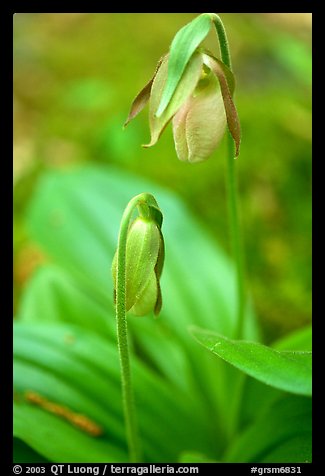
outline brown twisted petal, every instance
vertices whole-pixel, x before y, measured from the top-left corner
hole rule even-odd
[[[232,99],[232,95],[234,86],[234,81],[232,72],[220,61],[209,55],[203,54],[204,63],[208,66],[218,79],[221,91],[227,118],[228,128],[235,142],[236,147],[235,158],[238,158],[239,153],[241,134],[239,119],[235,104]]]
[[[165,57],[164,55],[159,61],[157,65],[153,76],[150,80],[145,86],[138,94],[133,101],[130,110],[128,117],[123,126],[126,127],[130,121],[136,117],[142,110],[145,106],[148,101],[149,100],[153,82],[160,66]]]

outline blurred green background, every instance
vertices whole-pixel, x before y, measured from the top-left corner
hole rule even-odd
[[[123,126],[132,100],[152,75],[158,60],[167,51],[176,32],[197,15],[184,13],[136,14],[40,13],[36,14],[15,14],[14,19],[14,303],[16,308],[25,284],[39,263],[46,259],[28,236],[24,224],[24,213],[39,176],[49,169],[69,167],[74,164],[92,162],[111,164],[148,178],[174,191],[185,200],[190,208],[225,250],[230,254],[225,183],[225,142],[208,162],[192,165],[178,162],[174,147],[171,128],[167,127],[157,145],[150,149],[141,148],[149,140],[148,114],[147,109],[123,131]],[[230,44],[236,81],[236,100],[242,127],[241,154],[236,164],[239,182],[241,214],[246,250],[247,279],[254,301],[256,311],[267,341],[309,323],[311,315],[311,13],[256,14],[222,14]],[[218,56],[218,47],[215,35],[211,33],[204,44]]]

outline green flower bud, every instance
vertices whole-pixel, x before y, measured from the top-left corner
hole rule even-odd
[[[162,270],[164,258],[164,244],[161,232],[155,221],[149,218],[137,217],[132,223],[128,231],[126,246],[126,310],[138,316],[143,316],[153,311],[156,315],[160,312],[162,300],[160,286],[159,282]],[[116,291],[117,267],[118,251],[116,251],[112,265],[112,273],[114,285]]]
[[[134,100],[125,126],[142,110],[145,105],[149,100],[149,119],[151,135],[151,142],[143,147],[154,145],[169,122],[173,120],[173,132],[176,150],[179,160],[193,162],[203,161],[210,157],[219,144],[226,130],[227,124],[236,144],[236,158],[239,154],[240,130],[238,115],[232,97],[234,90],[234,78],[230,69],[223,63],[208,52],[198,48],[194,52],[188,61],[184,71],[166,108],[158,114],[167,81],[170,54],[163,57],[158,64],[154,76]]]

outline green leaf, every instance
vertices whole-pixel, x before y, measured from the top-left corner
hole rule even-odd
[[[225,455],[224,460],[228,462],[290,463],[307,462],[311,462],[311,399],[303,397],[290,395],[282,398],[274,402],[241,434],[232,442]]]
[[[281,391],[275,388],[271,388],[263,383],[253,378],[250,377],[245,379],[244,385],[242,389],[241,399],[242,403],[240,409],[240,427],[244,427],[256,418],[257,414],[265,410],[270,403],[279,397]],[[288,335],[283,337],[272,344],[272,347],[278,350],[286,350],[307,351],[311,351],[311,338],[312,330],[310,325],[306,327],[295,331]]]
[[[307,327],[294,331],[290,334],[281,338],[272,344],[272,347],[278,350],[287,350],[312,351],[312,326],[307,326]]]
[[[29,281],[24,293],[22,295],[17,312],[17,318],[26,322],[36,322],[46,324],[58,322],[65,322],[79,325],[84,328],[108,337],[115,342],[116,338],[116,329],[113,305],[107,306],[98,299],[85,284],[75,279],[65,271],[57,266],[52,264],[39,267]]]
[[[63,420],[37,407],[32,406],[25,403],[14,403],[14,435],[24,441],[32,448],[43,455],[48,459],[57,463],[72,461],[76,463],[81,462],[127,462],[127,457],[126,451],[116,447],[106,440],[94,438],[82,432]]]
[[[303,395],[311,395],[312,391],[312,377],[311,372],[312,356],[312,352],[288,351],[278,351],[259,343],[243,341],[236,341],[207,330],[191,327],[191,333],[198,342],[215,354],[247,374],[271,386],[285,391]]]
[[[129,328],[133,335],[133,340],[135,348],[141,349],[141,355],[146,364],[151,366],[160,375],[164,376],[175,385],[193,396],[197,390],[190,385],[191,373],[191,369],[184,348],[180,345],[180,341],[166,325],[162,319],[156,320],[134,319],[129,319]]]
[[[114,461],[115,454],[123,454],[126,448],[121,398],[119,361],[116,344],[105,340],[99,336],[75,326],[59,324],[54,325],[24,324],[17,322],[14,328],[14,390],[20,396],[18,403],[17,423],[19,430],[16,435],[44,456],[55,461],[71,460],[82,461],[95,461],[103,447],[103,452],[100,461],[105,461],[104,452],[106,450],[106,460]],[[160,460],[165,461],[176,459],[183,446],[201,451],[205,448],[211,448],[210,439],[204,407],[200,407],[196,401],[186,392],[158,376],[133,356],[132,361],[132,370],[140,429],[143,441],[143,449],[148,461]],[[60,417],[26,402],[24,396],[27,391],[35,392],[51,402],[83,415],[103,428],[103,435],[97,438],[91,437]],[[79,444],[77,452],[72,444],[68,459],[66,444],[70,437]],[[49,431],[53,427],[54,434],[53,439],[44,440],[44,430]],[[97,451],[89,451],[97,443],[102,441]],[[32,430],[30,427],[30,419],[34,419]],[[55,440],[60,440],[61,444],[55,444]]]
[[[205,455],[200,453],[188,452],[184,451],[179,457],[178,462],[181,463],[216,463],[217,461],[211,459]]]
[[[13,463],[44,463],[49,461],[41,455],[35,451],[28,445],[18,438],[13,438]]]
[[[14,327],[14,387],[17,392],[33,391],[58,404],[66,406],[75,412],[85,415],[103,428],[112,439],[122,442],[124,435],[122,420],[122,406],[120,400],[119,378],[116,350],[112,345],[107,345],[97,336],[73,326],[59,325],[22,324],[17,322]],[[107,403],[106,394],[110,394],[110,399]],[[101,355],[95,356],[94,349]]]
[[[242,387],[240,396],[241,400],[240,405],[239,418],[237,424],[238,429],[244,429],[249,425],[277,399],[284,393],[281,390],[271,387],[252,377],[247,376],[246,374],[242,374],[244,378],[244,382]]]
[[[112,342],[116,343],[116,333],[115,312],[112,305],[107,308],[99,302],[87,287],[82,287],[79,282],[71,277],[63,270],[52,264],[39,268],[29,281],[22,296],[17,317],[20,322],[45,324],[65,322],[79,325],[102,336],[106,334]],[[189,371],[184,352],[175,337],[164,325],[163,321],[141,320],[130,318],[129,325],[133,328],[135,323],[136,334],[134,338],[142,348],[142,355],[145,351],[146,362],[152,362],[155,369],[170,379],[177,385],[184,389],[188,388],[188,375]],[[168,354],[168,359],[164,358]]]
[[[168,105],[180,81],[187,64],[196,49],[205,38],[209,32],[212,24],[210,15],[205,13],[197,17],[191,22],[183,27],[175,36],[171,44],[167,80],[159,106],[156,115],[160,117]]]

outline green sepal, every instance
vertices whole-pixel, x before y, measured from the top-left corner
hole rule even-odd
[[[130,310],[136,303],[147,286],[150,274],[154,269],[156,265],[159,251],[160,241],[160,236],[159,229],[153,221],[138,217],[132,223],[128,232],[126,248],[126,311]],[[117,262],[117,258],[114,256],[112,267],[112,273],[116,289]]]
[[[149,193],[141,193],[141,199],[143,196],[143,204],[144,204],[148,207],[149,213],[150,218],[155,222],[157,226],[161,229],[163,220],[163,215],[157,202],[153,196]],[[141,208],[139,208],[140,217],[141,215]]]
[[[173,40],[170,49],[170,54],[168,68],[168,75],[167,80],[156,115],[158,118],[162,115],[169,103],[177,87],[185,69],[191,57],[196,49],[205,38],[209,32],[212,24],[211,18],[211,14],[205,13],[197,17],[191,22],[178,31]]]
[[[156,277],[153,269],[152,270],[147,281],[146,285],[130,310],[131,313],[137,316],[144,316],[150,313],[155,307],[157,299],[158,292],[157,287]]]

